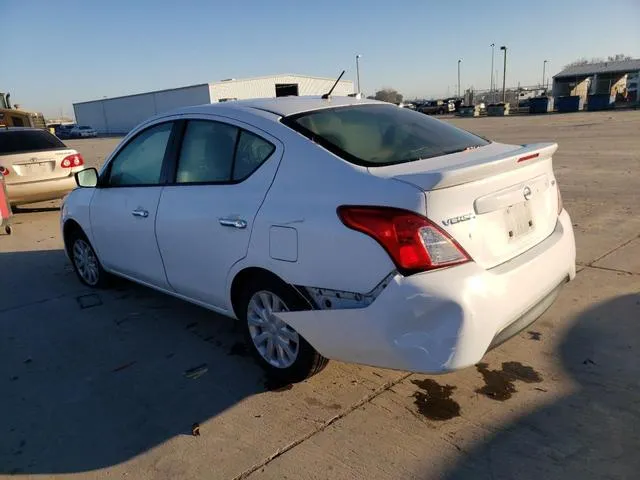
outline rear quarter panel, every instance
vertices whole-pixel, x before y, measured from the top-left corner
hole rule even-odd
[[[285,145],[285,151],[278,172],[255,221],[247,256],[233,267],[228,278],[229,289],[236,274],[246,267],[259,267],[267,269],[291,284],[366,293],[372,290],[395,267],[389,256],[377,242],[368,236],[344,227],[335,210],[342,205],[375,205],[392,206],[425,214],[425,198],[422,192],[414,186],[394,180],[375,177],[364,168],[346,162],[282,125],[278,132],[273,132]],[[297,253],[288,257],[289,261],[271,258],[274,250],[270,244],[279,238],[271,233],[274,226],[295,229],[297,237]]]

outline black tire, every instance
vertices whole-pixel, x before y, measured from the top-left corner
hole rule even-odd
[[[12,227],[10,225],[6,225],[8,226],[5,226],[5,232],[7,235],[11,235],[12,233]]]
[[[87,237],[80,229],[74,229],[65,240],[67,250],[76,274],[78,278],[83,284],[92,288],[101,289],[110,287],[112,276],[104,270],[94,249]],[[75,253],[76,245],[81,242],[88,247],[95,260],[95,264],[97,277],[96,281],[87,281],[81,272],[81,268]]]
[[[271,292],[280,298],[289,310],[302,310],[310,308],[308,302],[297,292],[293,288],[276,278],[269,276],[260,276],[247,282],[238,298],[237,312],[244,333],[245,341],[255,360],[266,372],[269,379],[277,380],[281,384],[297,383],[318,373],[327,366],[328,360],[315,350],[302,336],[298,334],[299,338],[298,353],[294,362],[289,367],[283,368],[276,367],[263,358],[253,340],[251,336],[249,325],[247,318],[250,299],[258,292]]]

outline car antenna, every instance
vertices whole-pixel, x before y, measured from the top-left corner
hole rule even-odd
[[[328,93],[324,94],[321,98],[324,99],[328,99],[335,88],[344,74],[345,74],[345,70],[344,69]]]

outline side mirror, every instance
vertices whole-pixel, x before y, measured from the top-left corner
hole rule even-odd
[[[82,188],[95,188],[98,184],[98,173],[97,169],[93,168],[87,168],[75,174],[75,179],[78,186]]]

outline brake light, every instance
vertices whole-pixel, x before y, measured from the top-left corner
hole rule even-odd
[[[401,273],[408,274],[460,264],[472,260],[458,243],[431,221],[415,213],[400,209],[385,207],[355,206],[343,206],[338,208],[338,215],[343,223],[350,228],[368,235],[378,242],[387,252]]]
[[[10,172],[6,167],[2,166],[0,166],[0,174],[4,176],[8,176]]]
[[[537,158],[539,155],[539,153],[535,153],[526,156],[520,157],[517,161],[517,163],[519,163],[533,159]]]
[[[61,163],[62,168],[72,168],[82,166],[84,165],[84,161],[81,154],[77,153],[77,154],[70,155],[64,158]]]

